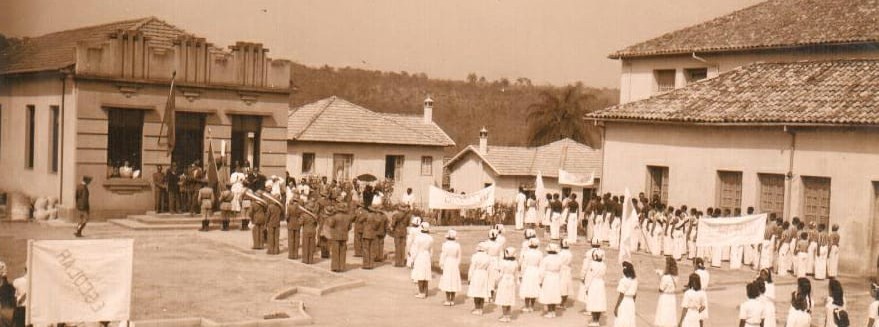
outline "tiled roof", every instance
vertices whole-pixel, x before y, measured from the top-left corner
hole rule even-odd
[[[526,176],[536,176],[538,172],[547,177],[558,177],[558,171],[560,167],[569,172],[576,174],[588,175],[594,172],[596,177],[601,176],[602,158],[601,151],[593,149],[588,146],[566,138],[543,146],[535,147],[489,146],[486,153],[480,153],[478,146],[470,145],[446,163],[446,167],[450,167],[456,162],[467,154],[472,153],[480,157],[499,175]]]
[[[879,60],[838,60],[826,61],[786,63],[759,63],[739,68],[667,93],[661,94],[642,100],[613,106],[589,114],[585,117],[603,120],[630,120],[711,123],[754,124],[759,123],[816,124],[879,125]]]
[[[657,55],[750,50],[835,44],[872,43],[879,42],[879,0],[770,0],[706,22],[669,33],[647,41],[630,46],[609,55],[611,59]]]
[[[375,112],[334,96],[324,99],[290,110],[288,117],[288,139],[300,141],[391,144],[408,145],[441,146],[455,146],[454,141],[435,123],[424,123],[422,116],[390,114]]]
[[[75,64],[75,49],[78,42],[87,41],[99,41],[105,39],[112,33],[123,30],[133,31],[138,30],[143,32],[148,44],[171,46],[174,39],[182,35],[189,35],[186,32],[154,17],[121,21],[57,32],[26,39],[19,45],[11,47],[0,53],[0,74],[32,72],[61,69]]]

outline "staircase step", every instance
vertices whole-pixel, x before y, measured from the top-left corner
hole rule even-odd
[[[134,230],[197,230],[201,228],[201,224],[200,222],[192,224],[157,224],[159,223],[147,224],[135,220],[129,219],[112,219],[108,221],[112,224]],[[221,225],[217,223],[211,223],[210,228],[211,231],[219,231]],[[230,230],[238,230],[240,226],[240,223],[230,225]]]
[[[133,220],[145,224],[159,224],[163,225],[178,224],[182,224],[186,225],[191,224],[201,225],[202,217],[198,216],[188,216],[170,217],[142,215],[132,215],[128,216],[128,220]],[[219,216],[213,216],[210,218],[211,224],[220,224],[223,219]],[[230,220],[232,224],[240,224],[241,218],[232,218]]]

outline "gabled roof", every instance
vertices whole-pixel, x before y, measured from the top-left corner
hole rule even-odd
[[[617,105],[588,114],[587,118],[603,120],[623,120],[726,124],[788,124],[821,125],[829,124],[860,125],[879,125],[879,60],[837,60],[833,61],[782,63],[759,63],[739,68],[679,89],[638,101]]]
[[[85,41],[98,41],[106,39],[110,34],[120,31],[142,31],[148,44],[171,46],[174,39],[182,35],[190,35],[184,31],[154,17],[147,17],[67,30],[25,39],[20,44],[8,48],[0,54],[0,74],[20,73],[56,70],[75,65],[75,50],[77,43]]]
[[[770,0],[709,21],[666,34],[631,46],[608,55],[612,59],[673,54],[720,52],[842,44],[879,43],[879,0]]]
[[[298,141],[390,144],[432,146],[455,146],[454,141],[435,123],[424,123],[422,116],[378,113],[334,96],[290,110],[288,116],[288,139]]]
[[[539,171],[546,177],[558,177],[558,171],[560,167],[566,171],[576,174],[588,175],[594,172],[596,177],[601,176],[602,158],[601,151],[567,138],[549,144],[537,147],[488,146],[487,153],[480,153],[478,146],[470,145],[447,162],[445,166],[450,167],[468,154],[473,153],[490,166],[495,173],[502,176],[536,176]]]

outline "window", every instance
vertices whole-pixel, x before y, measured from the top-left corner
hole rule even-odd
[[[50,142],[49,152],[50,162],[50,172],[54,173],[58,172],[59,158],[59,144],[60,114],[60,110],[58,106],[51,106],[50,111],[51,115],[50,120],[49,138]]]
[[[246,116],[234,115],[232,119],[231,161],[236,168],[243,166],[252,167],[259,167],[260,163],[260,136],[262,117],[256,116]]]
[[[685,77],[687,85],[701,80],[707,78],[707,68],[694,68],[692,69],[685,69]]]
[[[432,176],[433,174],[432,164],[433,162],[433,157],[431,156],[422,156],[421,161],[421,175],[424,176]]]
[[[729,210],[733,212],[737,209],[741,209],[742,191],[742,172],[726,171],[718,171],[717,206],[725,210]]]
[[[647,192],[651,202],[658,197],[661,204],[667,204],[668,200],[669,174],[669,167],[647,166],[648,171]]]
[[[656,83],[656,92],[667,92],[675,89],[675,69],[668,69],[666,70],[655,70],[654,72]]]
[[[108,164],[117,167],[123,166],[126,161],[133,170],[139,170],[141,166],[142,132],[143,124],[143,111],[139,110],[119,109],[108,109]]]
[[[774,213],[778,218],[783,216],[785,196],[785,176],[781,174],[758,174],[759,184],[759,211],[765,213]]]
[[[333,154],[333,178],[338,181],[346,181],[351,179],[351,168],[353,164],[353,154]]]
[[[303,153],[302,156],[302,160],[301,173],[304,175],[314,174],[314,169],[315,153]]]
[[[25,161],[26,159],[25,166],[26,168],[31,169],[34,167],[34,150],[35,122],[35,105],[27,105],[26,116],[27,114],[26,120],[25,133],[26,131],[25,140],[26,144],[25,145]]]
[[[829,224],[830,202],[830,190],[831,182],[830,178],[820,177],[812,177],[802,176],[803,190],[803,218],[807,224],[813,222],[817,224]]]
[[[385,178],[392,180],[399,181],[402,179],[403,172],[402,171],[405,157],[400,155],[387,155],[386,158],[385,174]]]

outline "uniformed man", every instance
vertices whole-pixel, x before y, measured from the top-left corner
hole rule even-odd
[[[363,259],[362,269],[373,269],[376,256],[374,252],[375,248],[374,243],[377,238],[377,233],[381,225],[384,221],[381,213],[373,211],[365,202],[361,211],[365,217],[363,220],[363,229],[361,245],[361,251]]]
[[[190,207],[190,214],[193,216],[200,213],[200,202],[198,197],[198,193],[200,189],[200,185],[204,177],[204,173],[200,166],[200,161],[196,160],[193,164],[189,172],[190,174],[187,179],[189,186],[188,190],[190,202],[188,204]]]
[[[407,227],[409,226],[411,216],[409,204],[402,203],[398,205],[396,212],[392,215],[390,232],[394,239],[395,250],[394,261],[394,267],[406,267],[406,258],[408,250],[406,246],[406,240],[408,233]]]
[[[76,187],[75,195],[77,214],[79,221],[74,235],[77,237],[82,237],[82,232],[89,220],[90,212],[90,203],[88,186],[92,179],[90,176],[84,176],[81,183]]]
[[[215,198],[213,189],[209,187],[207,181],[202,181],[199,183],[203,186],[198,191],[197,199],[200,204],[201,211],[203,216],[202,225],[200,231],[209,231],[209,226],[213,205]]]
[[[348,234],[351,228],[352,217],[349,212],[347,203],[341,202],[336,205],[335,213],[329,217],[328,224],[331,230],[330,238],[331,260],[331,270],[335,272],[344,272],[346,264],[347,246]]]
[[[252,236],[253,244],[252,249],[257,250],[262,250],[265,243],[263,237],[263,232],[266,222],[267,205],[268,205],[261,194],[263,190],[259,190],[255,192],[249,191],[245,193],[245,197],[251,200],[251,209],[250,211],[251,219],[254,225],[252,229]]]
[[[302,262],[306,264],[313,264],[316,248],[317,228],[318,224],[316,212],[317,208],[317,203],[309,200],[302,209],[300,216],[300,221],[302,229]]]
[[[300,200],[298,196],[294,196],[288,199],[288,204],[286,212],[288,237],[288,259],[295,260],[300,258],[299,251],[300,240],[301,218],[303,208],[300,205]]]
[[[157,165],[157,170],[153,173],[152,177],[154,198],[154,209],[156,213],[161,213],[167,210],[167,190],[165,178],[165,175],[163,171],[163,167],[161,165]]]
[[[167,196],[168,204],[167,211],[171,214],[179,212],[180,195],[179,178],[176,165],[173,161],[165,175],[165,179],[164,183],[167,188]]]
[[[374,258],[376,262],[384,262],[384,255],[383,251],[384,243],[384,239],[387,233],[389,222],[387,215],[381,210],[375,209],[375,211],[377,218],[381,218],[376,220],[376,237],[373,242],[373,252]]]
[[[283,205],[280,194],[272,194],[268,192],[263,192],[262,194],[267,203],[266,214],[267,244],[267,254],[272,255],[280,254],[280,246],[279,242],[280,232],[280,223],[283,212]]]
[[[354,252],[354,257],[362,257],[363,251],[363,238],[364,226],[370,214],[366,207],[362,206],[355,209],[354,220],[354,238],[353,242]]]
[[[319,193],[317,202],[318,204],[318,241],[317,245],[320,250],[320,256],[325,259],[329,257],[328,238],[329,230],[325,228],[326,216],[324,212],[325,207],[326,208],[333,205],[329,198],[329,191],[325,186]]]

